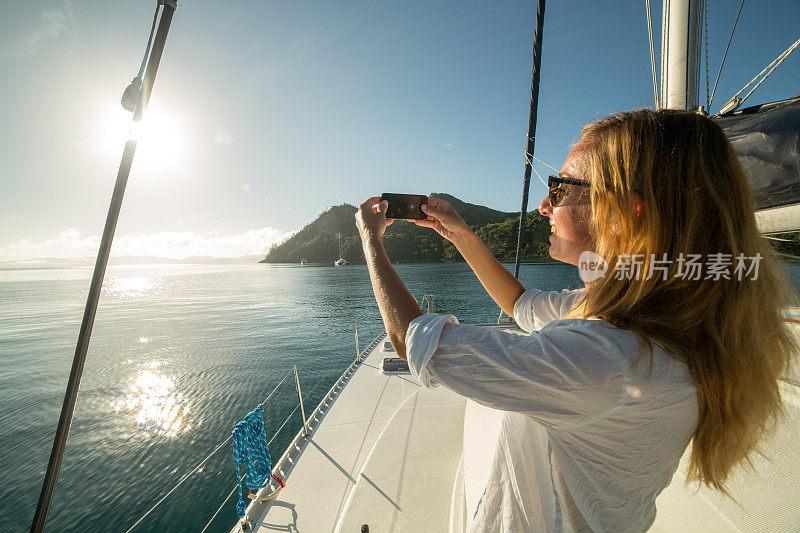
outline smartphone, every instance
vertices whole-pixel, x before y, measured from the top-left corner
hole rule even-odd
[[[428,217],[421,211],[421,205],[428,203],[428,197],[424,195],[389,193],[382,193],[381,200],[388,200],[388,206],[386,216],[387,219],[416,219],[423,220]]]

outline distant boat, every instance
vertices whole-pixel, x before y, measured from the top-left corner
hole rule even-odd
[[[306,258],[302,258],[300,262],[301,267],[302,266],[307,266],[308,264],[308,260],[307,262]]]
[[[338,238],[339,244],[339,253],[340,257],[334,263],[335,266],[343,266],[348,264],[348,263],[343,257],[341,239],[341,233],[337,231],[336,236]]]

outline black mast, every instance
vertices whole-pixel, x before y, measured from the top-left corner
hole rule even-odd
[[[522,200],[514,274],[515,278],[519,278],[519,271],[523,238],[528,202],[529,187],[532,169],[532,160],[534,151],[537,117],[541,56],[543,25],[545,9],[545,0],[538,0],[537,7],[537,18],[534,36],[532,77],[529,122],[528,128]]]
[[[137,143],[136,138],[127,140],[121,160],[91,283],[62,409],[40,496],[31,528],[32,533],[43,531],[65,448],[76,402],[94,320],[113,238],[121,206]],[[177,0],[158,0],[158,4],[164,6],[148,63],[138,104],[134,112],[133,121],[140,122],[149,99],[172,18],[177,6]]]

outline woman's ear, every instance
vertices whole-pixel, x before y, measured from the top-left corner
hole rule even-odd
[[[633,214],[637,219],[641,219],[642,215],[643,215],[645,206],[644,201],[641,195],[637,192],[633,192]]]

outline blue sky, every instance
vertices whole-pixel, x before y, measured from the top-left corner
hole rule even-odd
[[[529,97],[535,2],[406,1],[402,2],[179,2],[151,101],[151,124],[140,144],[121,213],[114,255],[239,255],[263,252],[273,240],[301,227],[330,205],[354,203],[385,191],[417,193],[448,192],[470,202],[510,211],[519,209]],[[127,119],[117,100],[139,67],[155,2],[5,1],[0,26],[0,97],[4,103],[0,147],[0,261],[46,256],[75,257],[95,255],[116,173]],[[582,125],[619,110],[652,105],[652,89],[644,1],[597,2],[568,0],[547,3],[536,155],[558,168]],[[746,1],[712,107],[714,111],[799,36],[800,4],[794,0]],[[750,99],[747,105],[789,97],[800,92],[800,53],[791,56]],[[710,4],[710,65],[712,85],[739,2],[718,0]],[[661,32],[661,4],[652,1],[657,54]],[[544,185],[532,181],[531,210],[545,194]]]

